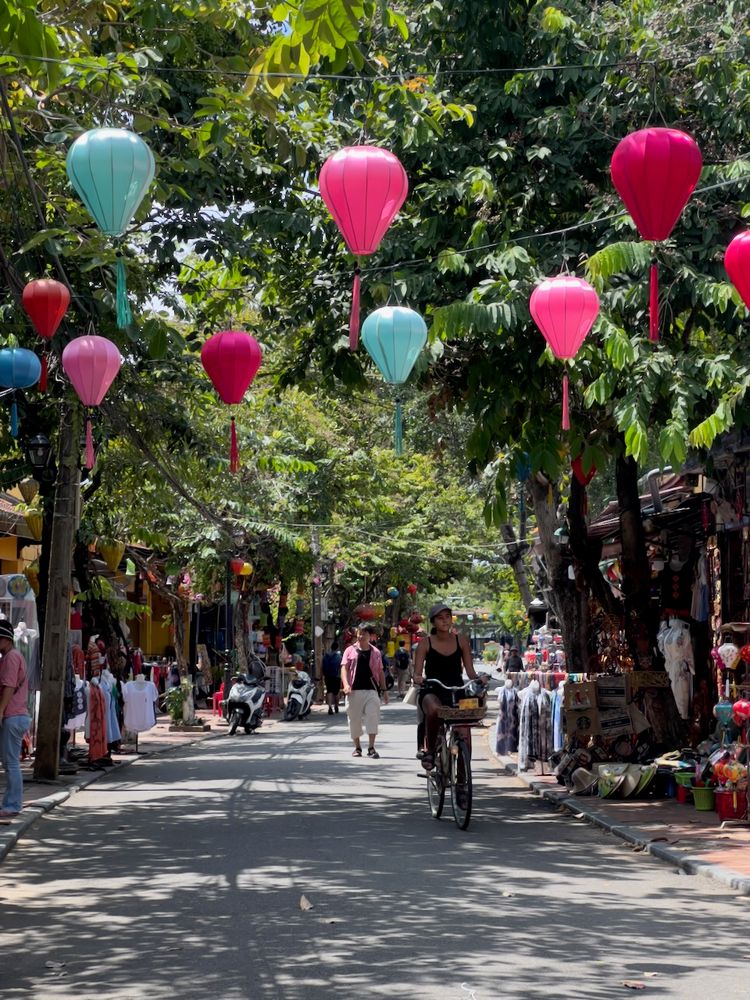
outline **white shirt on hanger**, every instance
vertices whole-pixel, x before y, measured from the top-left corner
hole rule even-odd
[[[142,676],[135,680],[127,682],[123,687],[124,715],[124,727],[129,731],[139,733],[153,728],[156,723],[154,706],[158,697],[158,691],[153,682],[145,680]]]

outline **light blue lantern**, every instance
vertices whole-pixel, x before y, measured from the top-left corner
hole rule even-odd
[[[154,177],[155,163],[153,155],[147,144],[135,133],[125,129],[104,127],[85,132],[72,145],[67,155],[66,166],[70,181],[102,232],[109,235],[122,235],[131,221]],[[126,328],[132,321],[127,295],[124,262],[120,259],[117,264],[117,320],[119,328]]]
[[[422,317],[412,309],[400,306],[386,306],[376,310],[365,319],[362,328],[362,342],[386,381],[393,385],[403,384],[408,378],[418,357],[425,345],[427,337],[427,327]],[[395,450],[397,455],[402,455],[402,425],[401,402],[397,396],[394,423]]]
[[[0,386],[14,394],[14,390],[33,386],[39,381],[41,374],[41,363],[35,353],[29,350],[21,348],[2,348],[0,352]],[[11,435],[15,438],[18,432],[16,399],[13,397],[11,405]]]

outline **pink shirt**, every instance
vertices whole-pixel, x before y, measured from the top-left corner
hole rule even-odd
[[[28,714],[28,689],[26,665],[23,655],[17,649],[13,648],[0,658],[0,687],[9,687],[14,691],[5,710],[3,718],[18,716],[24,716]]]
[[[342,656],[342,670],[346,670],[346,674],[347,682],[350,687],[353,683],[356,671],[356,667],[359,650],[359,646],[356,643],[346,648]],[[373,679],[378,687],[382,690],[386,688],[382,657],[379,649],[370,643],[371,654],[370,661],[370,667]]]

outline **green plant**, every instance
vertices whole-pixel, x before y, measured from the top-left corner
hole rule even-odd
[[[180,723],[183,719],[183,707],[187,698],[189,687],[184,681],[180,686],[168,689],[164,698],[165,707],[170,717],[174,723]]]

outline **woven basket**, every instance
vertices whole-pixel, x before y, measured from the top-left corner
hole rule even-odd
[[[486,707],[463,709],[445,707],[441,707],[438,711],[438,717],[442,720],[447,721],[462,722],[467,724],[481,721],[486,715]]]

